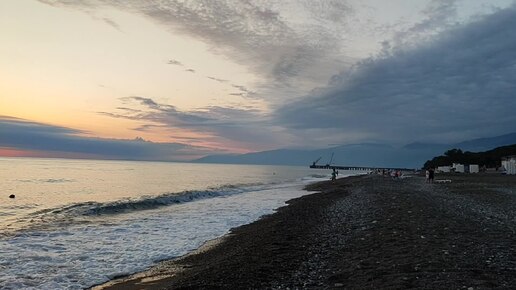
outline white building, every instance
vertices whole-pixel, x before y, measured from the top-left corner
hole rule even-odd
[[[469,172],[472,173],[479,173],[479,165],[475,164],[470,164],[469,167]]]
[[[514,156],[510,156],[504,157],[502,159],[502,167],[505,169],[507,174],[516,174],[516,155],[512,155]]]
[[[466,172],[465,171],[465,166],[462,164],[457,163],[453,163],[452,168],[455,169],[455,172],[462,173]]]
[[[451,172],[451,166],[438,166],[437,169],[438,172],[447,173]]]

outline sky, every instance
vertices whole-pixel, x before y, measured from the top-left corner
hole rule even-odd
[[[516,2],[512,0],[320,0],[155,1],[151,0],[2,0],[0,6],[0,156],[20,156],[184,161],[211,154],[242,153],[282,148],[322,148],[338,144],[375,143],[401,145],[413,142],[449,143],[516,132]]]

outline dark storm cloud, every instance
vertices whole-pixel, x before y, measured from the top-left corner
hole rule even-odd
[[[276,111],[277,123],[297,130],[308,129],[316,130],[339,129],[344,135],[364,132],[369,138],[394,141],[430,140],[437,141],[455,141],[473,137],[488,136],[516,131],[516,96],[516,38],[513,33],[516,28],[516,9],[512,7],[482,18],[466,26],[454,27],[435,38],[409,50],[397,49],[392,54],[363,61],[352,71],[343,72],[334,77],[329,87],[317,90],[303,100],[289,104]]]
[[[94,155],[100,158],[136,160],[183,160],[201,156],[213,152],[205,148],[176,143],[164,143],[142,142],[143,139],[139,138],[134,140],[112,139],[86,137],[76,135],[83,132],[78,130],[29,121],[12,117],[0,116],[0,147],[17,148],[15,149],[25,150],[67,153],[73,153],[77,156],[84,154],[90,156]]]

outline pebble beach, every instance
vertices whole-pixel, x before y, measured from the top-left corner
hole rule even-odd
[[[438,175],[435,180],[446,179],[452,182],[427,184],[423,176],[414,175],[399,179],[375,175],[359,176],[312,184],[305,189],[314,193],[293,200],[273,214],[265,216],[253,223],[232,229],[229,235],[210,242],[194,253],[173,260],[163,261],[148,271],[110,281],[93,289],[400,289],[407,288],[430,289],[512,289],[516,283],[516,176],[505,176],[494,174]]]

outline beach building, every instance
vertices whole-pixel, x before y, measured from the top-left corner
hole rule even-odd
[[[453,165],[449,166],[438,166],[437,168],[437,172],[444,173],[452,172],[461,173],[479,173],[480,169],[479,165],[477,164],[472,164],[468,165],[468,164],[453,163]]]
[[[457,163],[453,163],[452,168],[453,168],[455,172],[462,173],[466,172],[465,171],[465,166],[462,164]]]
[[[447,173],[451,172],[451,166],[438,166],[437,171],[443,173]]]
[[[504,169],[505,169],[507,174],[516,174],[516,155],[511,155],[513,156],[507,156],[502,158],[501,164]]]

